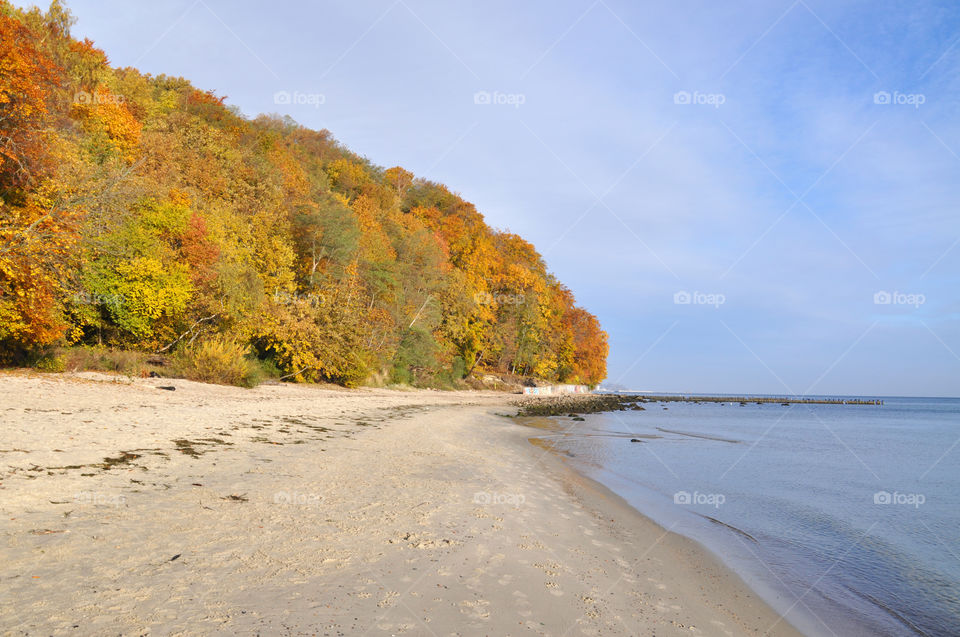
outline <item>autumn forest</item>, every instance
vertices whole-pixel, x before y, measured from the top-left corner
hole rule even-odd
[[[382,168],[346,149],[325,130],[313,131],[277,114],[248,118],[221,98],[180,78],[145,75],[132,68],[114,68],[93,42],[70,37],[71,14],[57,1],[45,12],[20,10],[0,0],[0,362],[12,366],[51,358],[51,352],[101,348],[192,361],[194,365],[232,357],[288,381],[336,383],[349,386],[375,382],[447,387],[486,372],[596,385],[606,375],[607,339],[595,316],[577,306],[573,294],[549,273],[536,248],[519,236],[489,227],[475,207],[445,186],[419,178],[400,167]]]

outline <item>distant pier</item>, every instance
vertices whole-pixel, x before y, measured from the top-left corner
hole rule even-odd
[[[744,404],[749,403],[762,404],[771,403],[784,405],[797,404],[822,404],[845,405],[883,405],[883,401],[878,399],[843,398],[771,397],[744,397],[722,396],[692,396],[670,395],[657,395],[639,394],[638,398],[652,402],[692,402],[737,403]]]

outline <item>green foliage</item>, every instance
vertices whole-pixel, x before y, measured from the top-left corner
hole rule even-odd
[[[112,231],[87,240],[87,254],[82,267],[82,294],[69,300],[80,307],[74,312],[81,322],[91,326],[108,328],[108,339],[119,344],[150,346],[171,335],[173,327],[183,315],[193,292],[191,273],[179,249],[188,227],[191,212],[184,206],[167,202],[147,201],[135,207]],[[83,305],[98,307],[94,314]]]
[[[360,232],[356,216],[350,208],[330,194],[323,194],[313,201],[296,206],[292,220],[293,237],[298,254],[302,255],[300,279],[302,286],[311,287],[319,284],[325,276],[336,279],[342,277],[345,268],[354,258],[359,248]]]
[[[66,371],[66,361],[64,356],[53,352],[49,352],[42,355],[35,361],[34,366],[39,372],[56,373]]]
[[[436,361],[438,349],[437,343],[431,334],[422,328],[410,328],[405,334],[393,358],[390,377],[391,382],[397,384],[415,384],[415,382],[422,382],[433,376],[433,370],[437,368]]]
[[[184,310],[191,292],[188,270],[181,264],[172,264],[167,267],[159,260],[146,257],[136,257],[126,261],[108,260],[94,264],[86,281],[88,288],[95,296],[108,300],[104,305],[111,323],[123,334],[129,336],[133,343],[150,341],[164,320],[176,319]]]

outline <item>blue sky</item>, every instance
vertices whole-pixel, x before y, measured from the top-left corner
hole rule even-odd
[[[383,166],[399,165],[449,186],[477,205],[491,225],[519,233],[539,247],[550,267],[610,333],[609,379],[636,390],[960,396],[960,121],[957,117],[960,8],[955,2],[701,1],[456,2],[413,0],[274,3],[186,0],[137,4],[112,0],[74,0],[68,4],[78,19],[73,35],[94,39],[115,65],[186,77],[199,87],[214,90],[247,114],[281,112],[312,128],[327,128],[347,146]]]

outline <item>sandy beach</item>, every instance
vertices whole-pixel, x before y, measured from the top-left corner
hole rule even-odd
[[[292,385],[266,385],[250,390],[165,379],[131,379],[94,374],[44,375],[11,372],[0,375],[0,511],[2,518],[0,633],[13,635],[196,634],[328,635],[794,635],[799,634],[703,548],[654,524],[598,485],[577,476],[551,453],[529,442],[534,431],[502,416],[516,412],[516,396],[487,392],[344,390]]]

